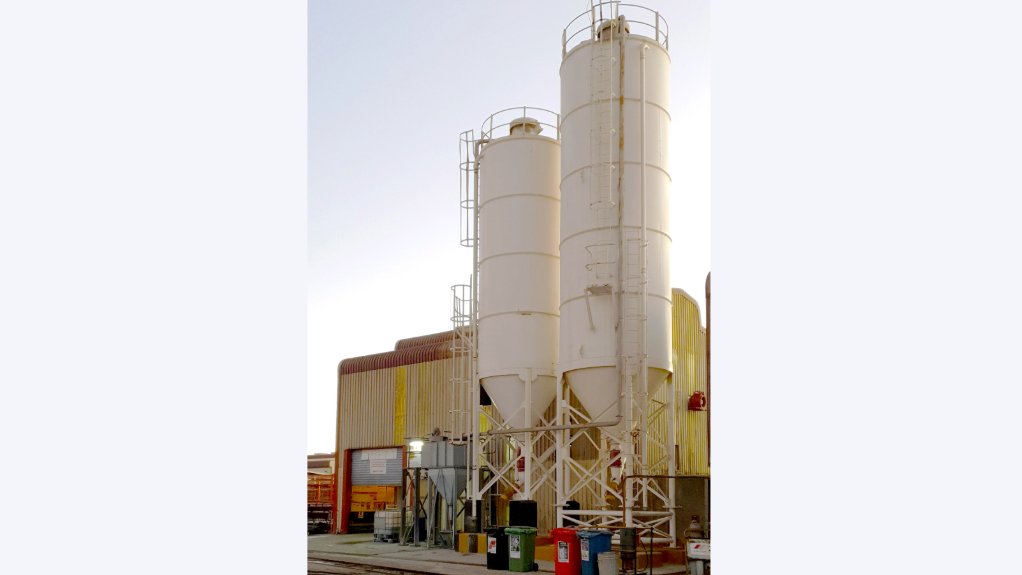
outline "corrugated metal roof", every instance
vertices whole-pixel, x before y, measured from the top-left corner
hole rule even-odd
[[[452,341],[448,339],[434,343],[405,348],[399,350],[345,359],[338,365],[338,373],[341,375],[383,369],[450,358]]]
[[[395,351],[443,342],[450,342],[453,338],[454,333],[452,329],[448,331],[426,335],[403,339],[399,340],[395,345]]]
[[[444,342],[448,342],[452,341],[454,334],[454,330],[442,332],[399,340],[395,345],[395,351],[437,343]],[[467,335],[472,333],[472,328],[464,328]]]

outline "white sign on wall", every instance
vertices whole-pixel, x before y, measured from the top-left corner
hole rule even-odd
[[[387,468],[387,460],[383,459],[369,459],[369,473],[375,475],[379,475],[386,474]]]
[[[387,460],[398,459],[401,451],[398,449],[376,449],[372,450],[361,450],[361,460]]]

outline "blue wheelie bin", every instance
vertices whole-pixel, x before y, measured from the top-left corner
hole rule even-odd
[[[579,530],[578,537],[580,541],[581,575],[599,575],[597,560],[597,555],[611,550],[612,532],[605,530]]]

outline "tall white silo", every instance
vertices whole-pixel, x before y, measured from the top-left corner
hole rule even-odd
[[[513,119],[500,123],[501,113],[496,114],[483,126],[481,144],[476,159],[479,177],[478,194],[479,273],[478,318],[478,375],[484,388],[509,428],[521,429],[536,426],[555,396],[559,316],[558,312],[560,195],[559,190],[560,143],[558,139],[556,113],[532,108],[510,109]],[[528,116],[542,113],[552,116],[544,122]]]
[[[561,69],[561,188],[560,369],[572,391],[594,420],[609,421],[621,414],[622,424],[602,428],[612,436],[620,433],[629,415],[618,408],[626,385],[642,386],[641,367],[645,361],[648,387],[641,392],[652,395],[672,372],[669,208],[670,176],[668,168],[670,60],[659,27],[661,19],[657,13],[649,30],[628,30],[638,23],[619,18],[597,18],[594,11],[591,27],[581,28],[574,38],[566,31]],[[629,417],[636,420],[643,415],[634,411]]]

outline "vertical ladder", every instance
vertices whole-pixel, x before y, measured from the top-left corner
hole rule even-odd
[[[477,306],[478,237],[478,182],[477,177],[478,163],[474,153],[477,141],[473,129],[460,133],[459,144],[459,182],[460,240],[461,246],[473,248],[472,266],[473,272],[468,284],[459,284],[452,286],[452,309],[451,320],[454,333],[451,348],[451,389],[449,417],[450,437],[458,441],[472,434],[473,428],[474,407],[475,357],[477,346],[475,323]]]
[[[592,96],[594,100],[594,108],[591,118],[591,150],[594,169],[593,177],[590,182],[590,208],[597,210],[598,217],[609,219],[611,209],[616,206],[612,196],[616,137],[614,106],[616,94],[614,88],[614,81],[617,74],[613,41],[596,41],[591,60]]]
[[[616,86],[619,71],[615,54],[614,29],[610,29],[610,39],[593,39],[594,46],[591,52],[590,75],[593,104],[590,117],[590,151],[592,168],[589,177],[589,203],[594,227],[601,229],[599,241],[585,246],[588,253],[588,293],[601,293],[612,283],[618,258],[618,241],[612,229],[617,225],[619,203],[615,198],[616,167],[618,140],[617,122],[619,114],[615,112],[619,104]],[[592,288],[602,288],[597,292]]]
[[[471,369],[474,346],[474,331],[471,324],[473,306],[471,284],[459,284],[452,286],[453,304],[451,320],[453,325],[453,336],[451,344],[451,376],[449,380],[451,388],[448,430],[450,439],[458,441],[469,434],[472,414],[471,395],[472,374]]]
[[[645,252],[640,230],[630,228],[623,231],[623,250],[621,296],[622,353],[625,364],[625,371],[627,375],[639,376],[643,358],[642,339],[646,318],[643,302],[643,287],[646,283]]]

